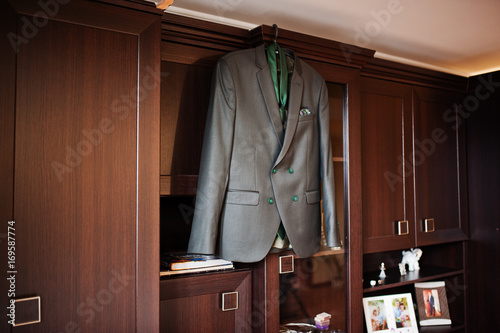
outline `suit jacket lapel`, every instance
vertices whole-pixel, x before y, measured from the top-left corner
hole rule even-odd
[[[280,116],[278,103],[273,83],[271,77],[270,70],[267,61],[265,52],[264,45],[262,45],[256,48],[256,65],[262,69],[257,72],[257,77],[261,90],[263,96],[266,104],[267,109],[270,119],[278,140],[281,147],[283,144],[283,127]]]
[[[300,65],[298,60],[296,57],[295,62],[295,68],[292,77],[289,96],[287,126],[286,125],[285,136],[283,146],[279,155],[275,163],[276,166],[283,158],[286,154],[292,142],[298,122],[299,117],[299,113],[301,106],[303,87],[303,80],[300,75],[301,71]]]

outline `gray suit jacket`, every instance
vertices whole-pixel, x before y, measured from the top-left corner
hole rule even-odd
[[[289,110],[286,131],[283,130],[276,96],[263,44],[257,48],[233,52],[221,58],[216,67],[212,85],[212,92],[205,132],[194,217],[188,251],[196,253],[216,253],[221,257],[232,261],[253,262],[261,260],[269,251],[274,241],[281,220],[294,251],[299,257],[306,257],[318,252],[320,245],[321,221],[321,191],[323,195],[323,206],[327,242],[328,246],[339,246],[336,224],[332,159],[329,132],[328,94],[324,79],[310,66],[296,56],[289,94]]]

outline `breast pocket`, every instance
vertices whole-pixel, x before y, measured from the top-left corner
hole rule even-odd
[[[300,122],[309,121],[313,120],[315,115],[313,114],[309,114],[305,115],[299,116],[299,120],[298,121]]]

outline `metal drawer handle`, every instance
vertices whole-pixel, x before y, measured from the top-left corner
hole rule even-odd
[[[434,218],[426,218],[428,219],[424,219],[424,232],[434,232],[435,230],[435,222]]]
[[[280,256],[279,259],[279,273],[282,274],[290,273],[294,272],[294,256],[292,255],[288,255],[286,256]]]
[[[22,313],[21,319],[20,323],[16,320],[13,325],[15,327],[33,324],[41,322],[41,300],[40,296],[35,296],[37,297],[32,297],[13,300],[16,308],[16,319],[19,318],[19,314]]]
[[[222,311],[226,311],[237,310],[238,308],[238,292],[228,292],[222,294]]]
[[[397,221],[397,229],[398,235],[405,235],[409,234],[408,220],[407,222],[407,220]]]

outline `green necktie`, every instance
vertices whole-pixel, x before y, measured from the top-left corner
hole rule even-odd
[[[269,45],[266,49],[267,59],[269,67],[270,67],[271,75],[275,90],[279,107],[281,119],[284,129],[286,128],[286,107],[288,95],[288,70],[286,56],[277,43],[273,45]],[[286,233],[283,225],[281,222],[277,234],[282,241],[285,237]],[[277,53],[279,57],[279,64],[277,61]]]

